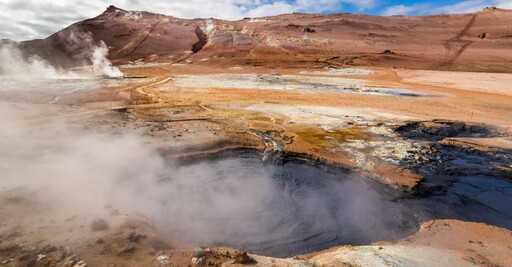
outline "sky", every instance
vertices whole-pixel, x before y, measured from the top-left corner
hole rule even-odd
[[[333,13],[346,12],[388,16],[393,15],[424,15],[446,13],[464,13],[477,11],[489,6],[496,6],[500,8],[512,9],[512,0],[454,0],[436,1],[414,0],[137,0],[13,0],[0,0],[0,39],[10,39],[18,41],[40,38],[44,38],[61,29],[75,22],[96,16],[103,12],[107,6],[112,5],[128,10],[146,11],[155,12],[182,18],[216,18],[232,20],[241,19],[245,17],[260,17],[294,12],[315,13]]]

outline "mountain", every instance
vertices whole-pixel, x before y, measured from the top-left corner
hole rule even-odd
[[[66,68],[80,63],[79,56],[90,45],[76,37],[88,33],[93,42],[105,41],[110,51],[110,59],[117,63],[121,63],[140,59],[151,61],[193,62],[203,64],[228,65],[302,66],[320,65],[333,66],[352,65],[451,70],[491,71],[496,72],[512,72],[512,11],[493,8],[487,8],[477,13],[424,16],[393,16],[387,17],[351,14],[331,14],[327,15],[294,13],[276,16],[229,21],[214,19],[181,19],[166,15],[137,11],[128,11],[110,5],[106,11],[96,17],[76,23],[42,40],[33,40],[20,43],[20,47],[26,55],[35,54]]]

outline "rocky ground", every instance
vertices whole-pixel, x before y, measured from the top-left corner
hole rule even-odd
[[[123,65],[123,72],[141,79],[109,81],[108,86],[77,91],[0,90],[3,119],[1,168],[8,182],[0,184],[0,265],[11,266],[223,266],[249,264],[265,266],[509,266],[512,249],[510,194],[512,171],[511,131],[512,101],[509,83],[510,75],[477,74],[486,77],[473,84],[474,73],[457,73],[457,81],[445,73],[377,68],[343,70],[327,68],[276,68],[235,66],[223,69],[199,64]],[[157,224],[151,207],[138,202],[137,194],[145,194],[143,182],[130,188],[104,182],[129,177],[140,170],[143,181],[149,171],[157,173],[162,164],[186,164],[230,156],[240,156],[245,153],[254,153],[270,164],[283,164],[299,159],[315,166],[331,166],[353,171],[402,196],[398,199],[414,206],[413,210],[431,210],[428,216],[419,211],[414,219],[420,222],[417,233],[397,241],[383,241],[361,246],[342,246],[288,258],[274,258],[244,253],[235,249],[188,242]],[[49,167],[45,162],[60,162]],[[43,180],[32,180],[33,175]]]

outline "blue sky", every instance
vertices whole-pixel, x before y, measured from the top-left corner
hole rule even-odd
[[[496,6],[508,9],[512,9],[512,0],[454,0],[436,1],[414,0],[396,0],[366,1],[346,1],[347,3],[343,3],[344,1],[337,1],[341,2],[334,8],[320,12],[323,13],[333,13],[340,12],[361,13],[375,15],[426,15],[444,13],[464,13],[477,11],[488,6]],[[294,1],[286,1],[290,3]]]
[[[512,9],[512,0],[457,0],[435,1],[413,0],[258,0],[86,0],[0,0],[0,39],[6,38],[18,41],[37,38],[43,38],[75,22],[96,16],[104,11],[108,5],[114,5],[127,10],[155,12],[182,18],[216,18],[234,20],[241,19],[245,17],[260,17],[294,12],[315,13],[333,13],[342,12],[363,13],[375,15],[425,15],[445,13],[465,13],[480,10],[487,6],[496,6],[501,8]]]
[[[340,5],[339,7],[332,10],[326,11],[327,13],[332,12],[340,12],[361,13],[379,15],[384,12],[387,8],[395,6],[412,6],[420,4],[430,4],[434,6],[442,6],[451,5],[458,2],[464,2],[459,0],[438,1],[404,0],[383,0],[381,1],[374,1],[374,6],[368,5],[362,9],[356,5],[352,4],[346,5]],[[417,10],[416,13],[421,13],[421,10]]]

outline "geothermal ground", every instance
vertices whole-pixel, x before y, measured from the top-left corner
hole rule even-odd
[[[511,171],[512,158],[510,133],[512,106],[509,84],[488,80],[496,74],[454,73],[462,79],[453,80],[452,73],[384,69],[272,69],[253,67],[216,68],[197,65],[122,65],[123,72],[138,78],[42,80],[36,84],[17,81],[1,91],[3,124],[1,161],[3,177],[11,178],[1,188],[1,254],[4,265],[63,265],[83,261],[90,265],[188,265],[194,255],[206,264],[231,264],[235,253],[231,248],[247,250],[259,265],[296,266],[373,265],[424,266],[509,265],[512,248]],[[199,249],[192,248],[206,245],[211,251]],[[500,74],[503,79],[511,79],[512,75]],[[481,77],[479,84],[473,81],[475,76]]]
[[[251,61],[244,55],[220,53],[212,42],[221,38],[224,32],[213,30],[201,49],[178,59],[117,60],[117,68],[107,62],[104,42],[94,48],[93,67],[56,69],[44,61],[22,59],[21,51],[1,50],[0,57],[9,55],[10,68],[0,78],[0,266],[233,266],[249,264],[260,266],[512,266],[512,73],[459,72],[452,70],[467,69],[474,58],[452,59],[450,71],[409,69],[388,66],[352,66],[301,57],[262,48],[249,50]],[[112,7],[97,18],[104,22],[125,11]],[[505,72],[507,65],[495,57],[477,67],[499,66]],[[487,11],[476,15],[484,18],[491,13],[507,20],[506,11]],[[116,58],[123,52],[107,42]],[[98,23],[93,19],[71,27]],[[223,30],[241,38],[225,24]],[[52,43],[56,35],[39,42]],[[464,35],[450,42],[463,42]],[[270,64],[275,56],[280,64]],[[254,24],[264,20],[239,23]]]

